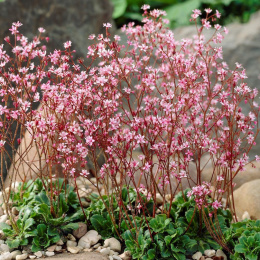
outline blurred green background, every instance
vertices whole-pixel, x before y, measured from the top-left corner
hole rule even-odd
[[[140,9],[143,4],[149,4],[151,7],[151,9],[161,9],[167,11],[167,17],[170,21],[169,27],[173,29],[180,26],[189,25],[190,16],[192,12],[192,10],[197,9],[203,10],[206,8],[210,8],[214,10],[218,10],[222,15],[220,20],[220,24],[224,25],[235,21],[244,23],[249,21],[251,14],[252,14],[260,9],[260,0],[110,0],[114,6],[113,19],[114,17],[117,27],[119,28],[123,25],[131,21],[135,21],[136,23],[140,23],[142,19],[142,10]]]

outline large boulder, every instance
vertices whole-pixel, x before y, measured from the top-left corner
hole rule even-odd
[[[69,40],[72,40],[72,48],[76,50],[74,56],[75,60],[78,58],[85,58],[87,52],[87,48],[90,42],[87,37],[91,34],[95,34],[106,33],[102,24],[108,22],[113,23],[112,18],[112,9],[113,9],[109,0],[46,0],[42,1],[36,0],[7,0],[0,3],[0,38],[2,43],[5,36],[11,35],[9,29],[13,22],[19,21],[24,25],[20,28],[20,32],[30,39],[35,35],[38,35],[38,28],[42,27],[46,29],[46,33],[44,35],[49,37],[49,41],[47,44],[47,51],[52,51],[56,49],[64,49],[63,43]],[[5,179],[7,173],[7,169],[10,165],[12,156],[13,155],[11,147],[7,145],[7,141],[5,147],[9,156],[6,157],[7,166],[4,162],[2,171]],[[36,152],[32,150],[28,156],[32,159],[36,154]],[[16,125],[12,124],[12,130],[13,134],[16,130]],[[17,136],[18,138],[20,132],[18,128]],[[4,45],[8,50],[8,44]],[[15,148],[19,145],[15,142]],[[27,156],[24,153],[24,158]]]
[[[251,218],[252,219],[260,219],[260,179],[256,180],[254,180],[246,183],[241,186],[241,187],[234,191],[234,200],[237,217],[241,220],[244,213],[246,210]]]

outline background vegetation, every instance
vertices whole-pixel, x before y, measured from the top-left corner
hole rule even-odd
[[[169,28],[174,28],[185,25],[189,25],[190,15],[192,10],[197,9],[202,10],[209,7],[214,10],[217,9],[222,15],[221,20],[222,24],[227,24],[232,22],[237,21],[244,23],[249,21],[251,15],[260,9],[260,0],[110,0],[114,6],[113,18],[115,19],[116,24],[118,28],[127,23],[134,20],[135,22],[140,23],[142,19],[142,10],[140,9],[143,4],[149,4],[151,7],[151,9],[164,9],[167,13],[167,17],[170,21]]]

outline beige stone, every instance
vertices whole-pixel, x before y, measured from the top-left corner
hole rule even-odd
[[[234,200],[236,212],[237,216],[241,219],[245,211],[247,211],[252,220],[253,219],[260,219],[260,179],[258,179],[246,183],[241,186],[241,187],[234,191]]]

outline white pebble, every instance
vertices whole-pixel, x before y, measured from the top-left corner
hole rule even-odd
[[[28,255],[27,252],[26,254],[18,255],[17,255],[15,259],[18,260],[23,260],[27,259]]]
[[[197,260],[198,260],[202,257],[202,253],[200,252],[196,252],[196,253],[192,255],[192,259]]]
[[[30,260],[31,259],[35,259],[37,257],[34,255],[29,255]]]
[[[110,249],[117,252],[121,252],[121,243],[115,238],[108,238],[110,239],[106,239],[104,242],[104,247],[110,247]]]
[[[72,247],[74,246],[70,247],[67,247],[67,249],[70,253],[75,254],[77,254],[80,250],[80,248],[76,247]]]
[[[51,257],[49,256],[54,256],[56,254],[52,251],[47,251],[46,250],[45,255]]]
[[[55,251],[61,251],[62,250],[62,246],[56,246],[55,249]]]
[[[211,257],[215,256],[216,252],[217,251],[213,250],[208,249],[210,250],[205,250],[204,253],[207,257]]]
[[[38,251],[34,253],[34,255],[40,258],[41,256],[42,258],[42,254],[43,255],[41,251]]]
[[[7,219],[7,215],[5,214],[4,216],[3,214],[0,218],[0,223],[5,223]]]

